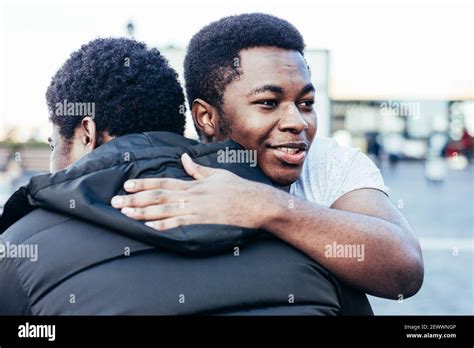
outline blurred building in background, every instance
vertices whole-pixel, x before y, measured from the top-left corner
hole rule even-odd
[[[447,159],[446,164],[453,169],[464,169],[472,159],[474,142],[474,101],[402,100],[345,101],[333,100],[331,114],[331,133],[338,142],[344,145],[359,147],[370,155],[379,163],[386,160],[393,164],[400,160],[422,160],[433,161],[443,158]]]

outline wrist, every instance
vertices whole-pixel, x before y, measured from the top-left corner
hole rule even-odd
[[[272,233],[278,229],[274,228],[285,221],[289,210],[294,206],[294,199],[295,197],[279,189],[264,184],[264,189],[259,192],[259,197],[264,198],[264,200],[260,206],[265,208],[262,211],[255,213],[260,215],[260,228]]]

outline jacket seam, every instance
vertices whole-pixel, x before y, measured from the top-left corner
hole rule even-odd
[[[53,225],[47,227],[37,232],[33,235],[22,241],[22,244],[26,243],[27,241],[36,236],[50,229],[58,226],[65,223],[70,221],[74,219],[70,218],[67,218],[66,220],[60,222]]]
[[[151,146],[154,147],[150,137],[147,132],[142,132],[142,134],[144,134],[148,141]]]

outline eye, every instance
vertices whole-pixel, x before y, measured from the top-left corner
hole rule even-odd
[[[271,109],[274,108],[278,106],[278,104],[277,100],[276,100],[270,99],[272,100],[260,100],[255,103],[258,104],[262,106],[267,109]]]
[[[307,100],[300,102],[299,105],[300,106],[308,110],[312,110],[313,108],[313,106],[315,102],[314,100]]]

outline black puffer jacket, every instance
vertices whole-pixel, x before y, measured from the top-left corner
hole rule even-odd
[[[204,145],[171,133],[151,132],[120,137],[101,146],[66,170],[53,174],[34,177],[27,186],[19,190],[7,203],[1,221],[3,233],[0,239],[0,247],[5,253],[21,246],[25,249],[37,247],[37,259],[8,256],[0,260],[0,314],[67,315],[107,315],[130,314],[157,315],[192,314],[252,314],[267,315],[312,314],[317,315],[372,314],[366,296],[345,286],[318,264],[287,244],[262,231],[224,225],[192,225],[159,232],[125,216],[108,204],[112,196],[125,193],[122,189],[123,182],[129,178],[168,177],[190,179],[180,164],[180,155],[186,151],[198,163],[208,166],[224,168],[248,179],[271,184],[259,169],[243,164],[226,164],[217,162],[217,150],[242,148],[231,141],[216,144]]]

